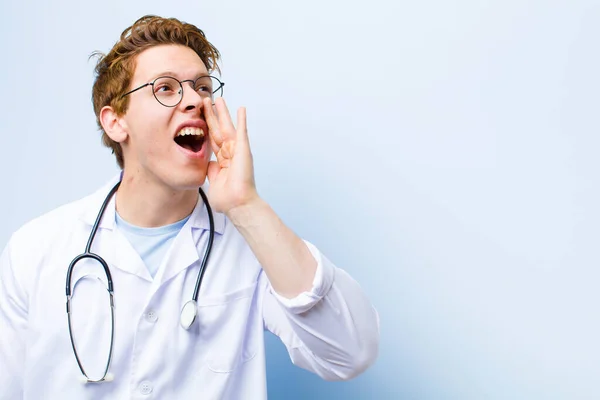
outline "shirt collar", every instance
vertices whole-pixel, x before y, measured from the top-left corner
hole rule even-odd
[[[93,226],[102,205],[110,191],[121,179],[121,174],[119,173],[86,199],[81,218],[86,224]],[[198,201],[186,225],[196,229],[210,230],[210,225],[209,218],[203,203],[202,197],[198,195]],[[107,205],[102,218],[99,224],[99,228],[109,229],[113,230],[115,223],[115,196],[113,196]],[[214,222],[215,232],[223,235],[225,228],[225,215],[214,211],[212,211]],[[206,192],[208,188],[207,183],[201,187]]]

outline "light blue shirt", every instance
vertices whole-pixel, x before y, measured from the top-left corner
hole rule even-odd
[[[149,228],[139,227],[131,224],[121,218],[119,214],[115,212],[116,217],[115,222],[117,227],[129,241],[132,246],[140,256],[153,278],[154,278],[164,258],[166,253],[177,235],[189,218],[189,216],[177,222],[165,226]]]

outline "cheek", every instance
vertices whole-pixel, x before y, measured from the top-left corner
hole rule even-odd
[[[138,147],[141,157],[147,158],[149,160],[147,161],[165,159],[168,155],[168,153],[172,148],[166,134],[166,130],[155,126],[153,127],[149,126],[145,132],[147,133],[142,137]]]
[[[158,156],[168,151],[171,139],[169,130],[172,114],[169,109],[163,107],[164,110],[153,107],[149,107],[145,110],[133,109],[130,116],[131,121],[130,126],[131,145],[139,155],[145,154],[148,156]]]

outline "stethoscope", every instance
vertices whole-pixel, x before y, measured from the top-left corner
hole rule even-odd
[[[115,323],[114,308],[114,291],[112,277],[108,266],[104,259],[90,250],[100,222],[108,204],[120,185],[120,180],[111,190],[106,197],[101,207],[91,231],[84,253],[77,256],[70,263],[67,274],[66,283],[67,308],[69,333],[74,353],[79,367],[83,375],[82,379],[84,383],[94,383],[105,382],[113,380],[113,375],[108,372],[112,358],[114,339],[114,327]],[[111,311],[111,336],[109,352],[107,363],[102,378],[96,380],[89,378],[83,367],[76,348],[73,336],[71,321],[71,280],[72,272],[76,263],[86,258],[95,260],[102,265],[107,279],[107,289],[109,294],[109,298]],[[212,247],[215,232],[213,215],[207,197],[201,187],[198,192],[202,198],[208,213],[210,229],[208,243],[201,264],[196,283],[192,299],[185,303],[181,312],[180,323],[183,328],[187,330],[192,326],[197,316],[197,303],[199,291],[208,260]]]

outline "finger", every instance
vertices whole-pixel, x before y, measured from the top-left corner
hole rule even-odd
[[[211,106],[210,107],[213,113],[217,118],[217,122],[218,120],[218,118],[216,106],[211,102]]]
[[[209,134],[213,148],[214,154],[218,153],[223,141],[219,128],[219,122],[216,115],[213,110],[212,103],[210,99],[203,99],[204,114],[205,120],[209,128]]]
[[[224,99],[221,97],[216,99],[215,104],[216,109],[218,118],[220,125],[220,130],[224,140],[229,139],[233,139],[236,131],[228,109]]]
[[[247,126],[246,107],[240,107],[237,112],[237,139],[238,143],[243,144],[249,148],[249,141],[247,131]]]
[[[220,145],[219,147],[213,139],[212,136],[209,135],[210,139],[210,144],[214,154],[217,155],[220,149]]]
[[[225,168],[229,167],[232,159],[234,155],[233,147],[233,143],[232,141],[228,141],[222,146],[219,152],[219,154],[217,154],[217,160],[220,166],[220,167]]]
[[[217,156],[217,162],[220,168],[227,168],[229,167],[231,163],[231,159],[224,156],[221,151]]]

